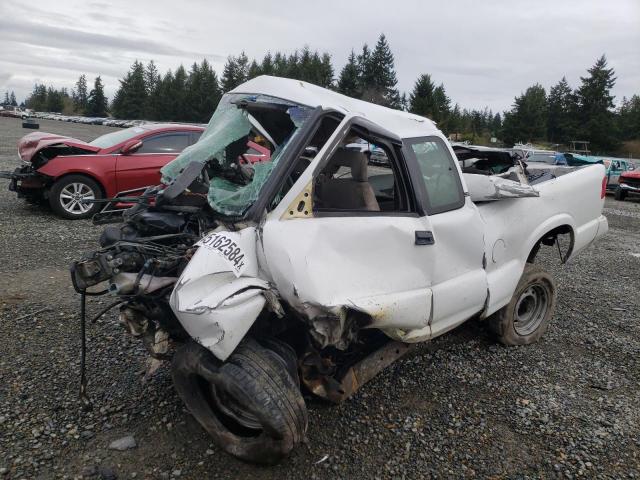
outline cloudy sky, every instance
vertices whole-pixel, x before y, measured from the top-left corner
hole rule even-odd
[[[537,81],[547,88],[565,76],[574,87],[599,55],[605,53],[619,77],[614,92],[618,98],[640,92],[640,0],[394,0],[340,1],[286,0],[275,1],[233,0],[135,0],[67,0],[45,1],[1,0],[0,5],[0,93],[13,90],[21,101],[37,82],[71,88],[82,72],[91,79],[101,74],[109,96],[113,95],[120,78],[136,58],[145,62],[154,58],[161,71],[207,57],[220,74],[226,57],[244,51],[251,57],[261,58],[268,50],[290,52],[305,45],[331,54],[338,74],[352,47],[359,51],[363,43],[374,44],[381,31],[386,34],[395,56],[400,90],[409,92],[419,73],[430,73],[436,82],[443,82],[452,100],[466,107],[480,108],[486,105],[495,110],[508,109],[516,95]]]

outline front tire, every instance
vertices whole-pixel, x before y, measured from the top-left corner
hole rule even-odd
[[[101,199],[103,197],[101,189],[98,183],[92,179],[83,175],[68,175],[55,182],[51,188],[49,194],[49,202],[54,212],[62,218],[71,219],[82,219],[90,217],[96,213],[99,209],[100,205],[96,203],[84,203],[85,200]]]
[[[552,276],[539,266],[527,263],[510,303],[488,318],[489,325],[498,338],[500,342],[506,345],[522,345],[534,343],[543,335],[555,311],[557,296],[556,286]]]
[[[252,339],[244,339],[224,364],[216,359],[210,351],[194,342],[189,342],[175,353],[172,364],[172,376],[175,388],[190,412],[223,450],[245,461],[262,464],[275,464],[285,457],[300,443],[304,441],[308,420],[307,410],[296,380],[291,373],[288,359],[284,358],[272,348],[265,348]]]

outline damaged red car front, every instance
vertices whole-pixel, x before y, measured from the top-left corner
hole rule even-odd
[[[55,213],[64,218],[75,219],[90,217],[100,209],[101,205],[94,201],[108,197],[113,197],[119,192],[137,189],[158,183],[160,179],[159,169],[172,160],[185,148],[196,142],[203,131],[203,127],[195,125],[146,124],[107,134],[88,142],[57,134],[37,132],[26,135],[18,143],[18,155],[23,165],[10,172],[0,172],[0,178],[10,179],[9,189],[31,204],[49,203]]]

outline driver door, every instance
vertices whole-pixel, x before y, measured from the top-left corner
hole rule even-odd
[[[373,124],[362,119],[351,119],[320,151],[309,167],[276,209],[269,216],[263,228],[262,242],[263,252],[269,272],[281,295],[296,309],[309,312],[309,316],[331,315],[344,310],[365,312],[370,320],[366,327],[383,329],[390,336],[406,341],[418,341],[430,338],[433,309],[433,275],[440,249],[429,218],[425,215],[410,185],[408,168],[404,161],[399,140],[376,132]],[[370,154],[357,148],[350,151],[347,147],[355,143],[376,145],[376,165],[369,164]]]

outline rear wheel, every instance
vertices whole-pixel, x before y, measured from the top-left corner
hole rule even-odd
[[[190,412],[223,450],[243,460],[255,463],[274,464],[290,453],[294,447],[304,440],[308,420],[306,407],[296,379],[291,371],[291,362],[286,345],[276,348],[265,348],[252,339],[245,339],[224,363],[216,359],[211,352],[194,342],[188,343],[175,354],[172,363],[172,375],[175,388]]]
[[[614,194],[614,198],[619,201],[623,201],[626,199],[627,195],[627,191],[619,187],[617,187]]]
[[[488,319],[489,325],[503,344],[510,345],[521,345],[533,343],[538,340],[546,330],[547,326],[555,311],[557,297],[555,281],[545,270],[536,265],[527,263],[510,303],[497,312]]]
[[[87,218],[91,216],[99,210],[100,205],[96,203],[86,203],[87,200],[93,200],[102,198],[102,192],[100,187],[97,182],[90,178],[83,175],[70,175],[62,178],[54,183],[49,193],[49,202],[55,213],[64,218],[69,219],[78,219]]]

